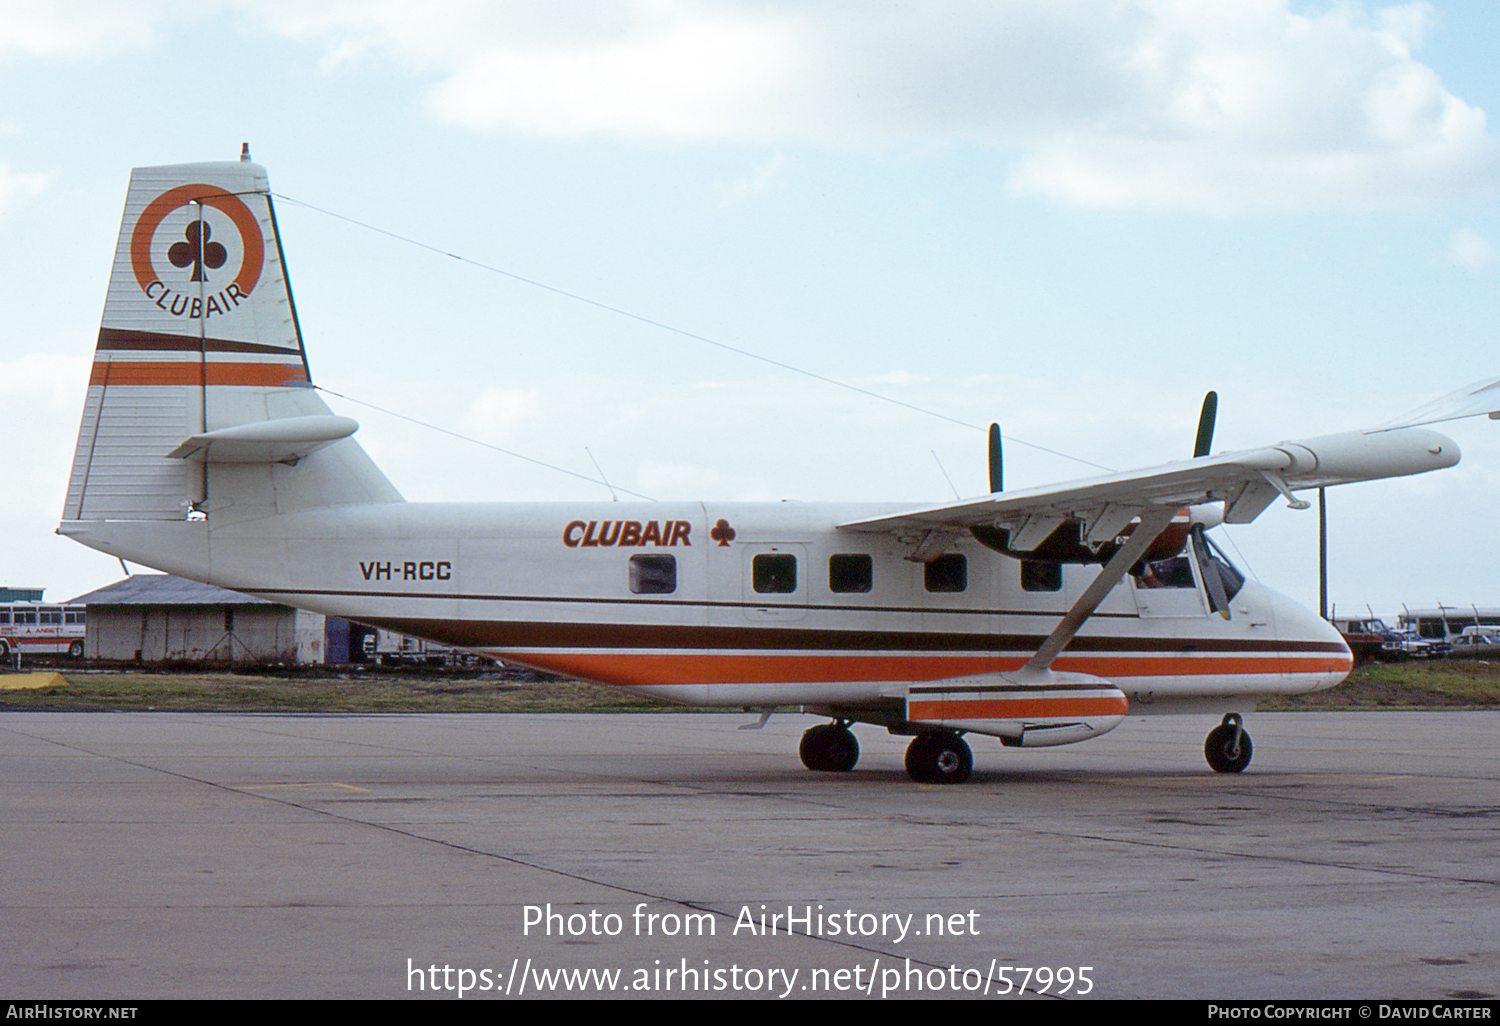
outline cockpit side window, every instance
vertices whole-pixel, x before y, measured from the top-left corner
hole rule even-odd
[[[1150,589],[1163,588],[1193,588],[1196,583],[1193,576],[1189,556],[1182,554],[1153,562],[1139,564],[1139,571],[1136,575],[1137,587]]]

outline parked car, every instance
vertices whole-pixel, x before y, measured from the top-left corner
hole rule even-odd
[[[1391,632],[1395,635],[1388,643],[1392,650],[1398,651],[1410,658],[1427,658],[1447,655],[1451,647],[1447,642],[1421,638],[1415,630]]]
[[[1467,627],[1454,640],[1449,654],[1451,658],[1478,658],[1483,659],[1500,658],[1500,631],[1490,627]]]
[[[1390,662],[1413,657],[1414,653],[1404,650],[1401,636],[1377,618],[1336,618],[1331,622],[1343,636],[1351,651],[1357,665],[1375,661]]]
[[[1376,661],[1395,662],[1411,659],[1423,659],[1444,654],[1450,649],[1446,642],[1436,642],[1419,637],[1415,631],[1400,631],[1392,629],[1379,618],[1366,617],[1362,618],[1335,618],[1332,622],[1344,637],[1354,656],[1356,664]]]

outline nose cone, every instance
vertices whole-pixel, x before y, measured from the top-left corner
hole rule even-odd
[[[1286,693],[1310,692],[1329,688],[1343,681],[1353,667],[1352,654],[1342,635],[1330,624],[1316,614],[1286,597],[1267,589],[1274,611],[1277,638],[1283,654],[1285,676],[1289,678]]]

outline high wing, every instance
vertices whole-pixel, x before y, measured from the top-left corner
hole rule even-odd
[[[1460,458],[1459,446],[1446,436],[1414,425],[1487,413],[1494,416],[1500,408],[1500,379],[1462,389],[1380,428],[1285,442],[1257,449],[1199,457],[1134,471],[1100,476],[1042,488],[1015,491],[839,524],[840,530],[894,533],[913,548],[908,559],[935,559],[963,530],[1003,529],[1006,533],[1005,551],[1015,554],[1033,552],[1066,523],[1078,524],[1078,538],[1088,549],[1109,554],[1105,565],[1018,674],[999,676],[1019,684],[1058,680],[1050,666],[1114,586],[1183,508],[1222,501],[1224,523],[1249,523],[1281,495],[1296,509],[1309,505],[1293,496],[1295,490],[1423,473],[1456,465]],[[1227,620],[1230,614],[1221,586],[1208,579],[1211,607]],[[1195,528],[1195,545],[1202,546],[1201,528]]]
[[[1411,426],[1317,437],[1250,450],[1201,457],[1128,472],[1099,476],[1041,488],[1014,491],[840,524],[841,529],[864,532],[960,530],[973,527],[997,526],[1010,528],[1012,549],[1031,551],[1066,521],[1083,523],[1083,541],[1096,546],[1113,540],[1131,520],[1150,510],[1177,509],[1213,502],[1225,503],[1224,522],[1249,523],[1280,494],[1295,506],[1305,505],[1291,495],[1294,490],[1415,474],[1453,466],[1461,458],[1457,444],[1437,432]],[[1499,387],[1481,405],[1500,409]],[[1493,411],[1487,407],[1460,416]]]

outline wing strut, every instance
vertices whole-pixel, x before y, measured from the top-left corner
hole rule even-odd
[[[1151,506],[1141,512],[1139,525],[1129,536],[1128,540],[1118,549],[1029,661],[1023,666],[1023,672],[1046,672],[1102,601],[1169,524],[1177,512],[1174,508]]]

